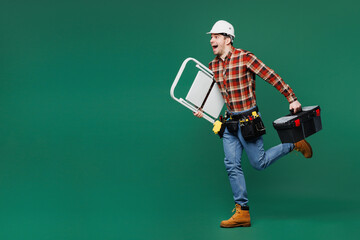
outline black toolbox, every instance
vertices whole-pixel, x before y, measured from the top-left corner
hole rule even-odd
[[[308,107],[303,107],[301,112],[294,114],[290,114],[280,118],[274,121],[273,124],[274,127],[277,131],[282,143],[295,143],[321,130],[322,126],[320,114],[320,106],[306,106]]]

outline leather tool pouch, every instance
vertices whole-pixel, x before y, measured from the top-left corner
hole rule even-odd
[[[239,121],[237,120],[230,120],[226,121],[226,126],[229,132],[233,134],[236,134],[238,130],[239,125]]]
[[[259,117],[255,118],[255,119],[241,123],[241,131],[242,135],[245,140],[251,140],[256,138],[266,133],[265,127],[261,118]]]

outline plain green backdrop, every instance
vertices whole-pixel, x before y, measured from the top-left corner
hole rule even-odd
[[[90,0],[40,1],[0,0],[0,239],[8,240],[43,239],[243,239],[358,239],[360,222],[359,159],[357,152],[359,148],[359,57],[360,53],[359,2],[350,0],[338,1],[186,1],[100,1]],[[170,87],[183,60],[191,56],[206,64],[214,57],[206,33],[219,18],[233,23],[236,32],[235,47],[249,50],[277,72],[292,87],[303,106],[321,105],[323,130],[308,139],[314,150],[313,159],[304,159],[301,154],[291,153],[264,171],[259,172],[251,168],[244,154],[243,166],[247,182],[252,220],[252,228],[220,229],[219,222],[230,217],[234,204],[223,161],[222,142],[211,131],[212,125],[205,120],[194,118],[191,112],[171,99],[169,93]],[[257,99],[268,133],[264,138],[266,149],[280,142],[271,121],[288,113],[288,102],[272,86],[257,77]],[[182,83],[193,80],[183,78]]]

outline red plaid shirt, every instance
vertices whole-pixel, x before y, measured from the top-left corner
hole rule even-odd
[[[235,49],[234,46],[223,61],[220,57],[216,57],[213,61],[209,63],[209,68],[214,72],[214,78],[218,85],[227,107],[229,111],[238,112],[246,110],[256,106],[255,83],[255,74],[256,74],[272,85],[281,93],[286,97],[289,103],[293,102],[297,99],[292,89],[283,81],[281,77],[268,67],[254,55],[251,52],[240,49]]]

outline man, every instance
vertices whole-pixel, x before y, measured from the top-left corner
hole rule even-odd
[[[213,71],[215,80],[219,87],[231,118],[228,119],[239,119],[251,115],[255,111],[255,116],[259,116],[257,111],[255,91],[255,75],[259,76],[272,85],[281,93],[285,96],[289,103],[290,110],[296,112],[301,111],[301,105],[297,99],[292,89],[273,70],[268,67],[253,54],[251,52],[240,49],[233,48],[233,41],[235,37],[233,25],[225,21],[221,20],[216,22],[210,32],[211,36],[210,42],[213,52],[216,56],[213,61],[209,63],[209,68]],[[312,157],[312,150],[310,144],[303,140],[294,144],[290,143],[280,144],[264,152],[262,135],[249,140],[245,140],[241,130],[243,126],[237,121],[238,126],[231,132],[228,124],[223,134],[223,144],[225,156],[224,162],[228,175],[234,198],[236,212],[230,219],[222,221],[220,227],[247,227],[251,226],[246,187],[244,176],[241,165],[241,157],[243,149],[247,154],[250,162],[253,167],[258,170],[264,169],[276,161],[276,160],[294,150],[300,151],[307,158]],[[193,114],[197,117],[201,118],[203,114],[201,110]]]

